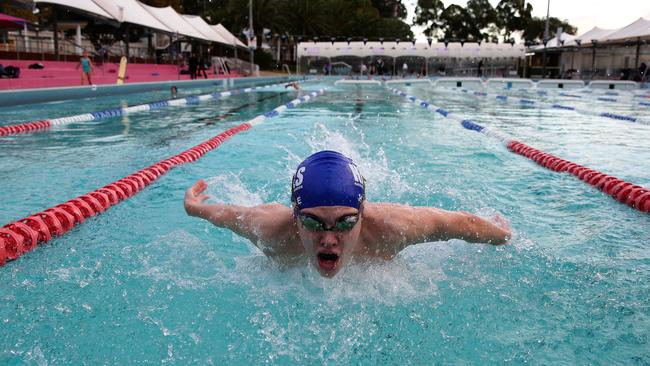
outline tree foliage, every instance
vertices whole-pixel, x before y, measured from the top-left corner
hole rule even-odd
[[[253,0],[253,20],[255,33],[259,36],[265,28],[270,30],[272,34],[280,34],[310,37],[316,36],[323,37],[399,37],[405,39],[409,39],[413,37],[410,27],[400,17],[405,17],[406,9],[400,0]],[[213,23],[221,23],[235,34],[248,27],[248,1],[236,0],[213,0],[207,4],[206,9],[202,14],[209,16]],[[183,3],[186,8],[188,0]]]
[[[544,40],[545,18],[533,17],[523,32],[522,38],[528,40],[536,42],[541,42]],[[551,35],[554,34],[559,27],[563,28],[563,32],[570,34],[575,34],[577,30],[574,26],[555,17],[549,17],[549,32]]]
[[[469,0],[465,8],[454,4],[445,7],[441,0],[418,0],[413,22],[417,25],[425,26],[424,34],[428,36],[447,39],[492,40],[500,38],[504,41],[509,41],[516,33],[526,40],[541,41],[543,37],[545,19],[533,17],[531,15],[533,8],[531,4],[523,0],[501,0],[494,8],[488,0]],[[565,33],[575,34],[577,28],[556,18],[549,18],[549,30],[553,35],[558,27],[563,27]]]

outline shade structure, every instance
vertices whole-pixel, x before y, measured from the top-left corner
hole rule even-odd
[[[605,36],[600,39],[602,41],[622,41],[624,40],[641,38],[642,39],[650,39],[650,19],[639,18],[634,22],[620,29]]]
[[[607,35],[617,31],[617,29],[606,29],[595,27],[582,34],[577,36],[572,40],[565,43],[565,46],[573,45],[577,45],[577,41],[581,41],[581,44],[591,44],[593,40],[599,40]]]
[[[174,32],[157,19],[142,7],[140,2],[133,0],[91,0],[108,13],[120,23],[126,22],[169,33],[173,33]]]
[[[213,28],[217,33],[221,35],[223,39],[228,40],[230,45],[231,44],[238,47],[247,48],[247,46],[236,37],[222,25],[220,24],[216,24],[218,25],[212,25],[211,28]]]
[[[446,44],[442,43],[423,44],[419,43],[403,42],[398,43],[394,42],[353,42],[349,44],[345,42],[300,42],[297,47],[297,57],[328,57],[349,56],[368,57],[366,56],[378,57],[382,56],[393,57],[413,56],[447,58],[488,58],[523,57],[525,53],[525,47],[521,45],[482,43],[466,43],[462,44],[455,42]]]
[[[231,44],[219,34],[207,23],[199,16],[193,15],[187,15],[183,14],[182,16],[184,20],[202,34],[208,39],[215,42],[225,44]]]
[[[42,3],[58,5],[76,9],[89,14],[109,19],[116,19],[94,2],[90,0],[34,0],[34,3]]]
[[[171,31],[180,35],[208,41],[212,41],[209,38],[197,30],[170,6],[163,8],[152,7],[141,3],[140,5],[158,20],[170,29]]]
[[[2,13],[0,13],[0,28],[21,28],[25,25],[23,24],[29,23],[27,20]]]

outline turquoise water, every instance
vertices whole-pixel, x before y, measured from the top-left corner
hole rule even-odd
[[[0,269],[0,364],[369,364],[649,364],[650,294],[650,223],[648,215],[635,211],[571,176],[552,172],[510,151],[491,138],[462,128],[457,122],[429,112],[379,87],[338,87],[329,82],[304,83],[303,90],[328,89],[323,96],[235,136],[197,162],[177,167],[140,193]],[[182,194],[196,179],[207,178],[213,201],[250,205],[274,201],[289,205],[289,180],[296,165],[310,153],[327,147],[353,156],[367,180],[368,199],[469,211],[487,217],[499,213],[508,218],[516,234],[510,245],[495,247],[458,241],[425,243],[407,248],[392,262],[355,264],[332,279],[323,279],[305,263],[283,268],[268,260],[247,240],[184,214]],[[86,193],[190,147],[298,96],[279,87],[193,106],[169,108],[91,123],[72,124],[46,132],[0,138],[0,222],[6,223]],[[408,86],[400,89],[505,132],[534,147],[649,188],[650,126],[583,116],[578,113],[518,106],[420,86]],[[163,94],[146,94],[0,110],[2,123],[68,115],[165,98]],[[593,99],[569,100],[572,105],[650,116],[650,109],[600,103]],[[565,101],[569,99],[548,95],[539,100]]]

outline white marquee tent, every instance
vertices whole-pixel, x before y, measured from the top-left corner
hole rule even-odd
[[[209,26],[212,28],[220,35],[231,44],[234,46],[238,46],[240,47],[247,48],[247,46],[237,38],[221,24],[220,24]]]
[[[605,36],[600,39],[602,41],[620,41],[625,40],[632,39],[636,40],[637,38],[646,39],[650,39],[650,20],[648,19],[640,18],[632,23],[620,29]]]
[[[520,45],[484,43],[480,45],[476,43],[466,43],[462,45],[458,43],[432,43],[432,45],[406,42],[397,43],[393,42],[367,42],[364,46],[364,42],[333,42],[302,42],[297,45],[297,57],[325,57],[329,58],[343,56],[355,56],[359,57],[376,56],[399,57],[408,56],[423,57],[427,58],[436,57],[442,58],[446,57],[459,58],[516,58],[523,57],[525,53],[525,47]]]
[[[124,22],[141,25],[149,28],[167,32],[173,32],[172,30],[159,21],[143,8],[137,0],[93,0],[93,2],[99,6],[120,23]]]
[[[575,47],[579,43],[583,46],[592,46],[593,41],[600,43],[614,43],[627,41],[650,40],[650,14],[646,16],[638,19],[632,23],[624,27],[617,29],[606,29],[595,27],[584,33],[575,37],[563,33],[561,37],[565,40],[564,47],[570,46]],[[563,46],[557,42],[557,36],[547,43],[547,48],[556,48]],[[530,47],[534,50],[544,49],[544,45]]]
[[[109,19],[116,19],[108,13],[95,3],[93,1],[73,0],[34,0],[34,3],[47,3],[54,4],[77,9],[87,13]]]
[[[157,19],[164,24],[175,33],[181,35],[203,40],[209,40],[209,38],[198,31],[191,25],[185,21],[183,17],[179,14],[170,6],[163,8],[158,8],[142,4],[140,5]]]
[[[570,41],[565,43],[565,46],[577,45],[576,39],[582,42],[580,43],[586,45],[592,43],[592,40],[599,40],[616,31],[615,29],[604,29],[597,27],[595,27],[590,30],[580,35],[575,37],[574,39]]]
[[[91,15],[113,20],[122,23],[131,23],[166,33],[179,35],[205,41],[211,41],[233,46],[245,47],[246,46],[221,25],[210,25],[198,16],[178,14],[172,7],[160,8],[152,7],[135,0],[34,0],[35,3],[52,4],[74,9]]]
[[[212,41],[224,44],[230,44],[231,42],[226,41],[221,35],[214,31],[214,29],[208,24],[199,16],[191,15],[182,15],[182,18],[193,27],[207,38]]]

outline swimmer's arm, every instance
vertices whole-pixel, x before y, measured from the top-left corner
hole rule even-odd
[[[477,216],[466,212],[455,212],[442,210],[430,207],[420,207],[400,206],[393,208],[391,217],[400,217],[393,221],[395,226],[392,243],[399,243],[397,249],[400,250],[409,245],[425,242],[436,241],[444,241],[452,239],[460,239],[472,243],[505,244],[512,235],[504,219],[498,218],[499,226]]]
[[[478,216],[462,211],[455,212],[440,210],[435,214],[437,226],[434,232],[434,236],[439,240],[460,239],[472,243],[486,243],[495,245],[506,244],[511,237],[511,232],[505,219],[498,216],[495,219],[499,225],[491,222]]]
[[[184,207],[188,215],[204,219],[219,227],[226,228],[250,240],[254,243],[261,241],[269,241],[274,242],[273,237],[275,230],[278,217],[286,216],[282,210],[290,210],[288,207],[277,204],[268,204],[252,207],[224,204],[206,204],[203,202],[210,197],[203,193],[207,187],[207,183],[203,180],[200,180],[187,190],[185,194]]]

